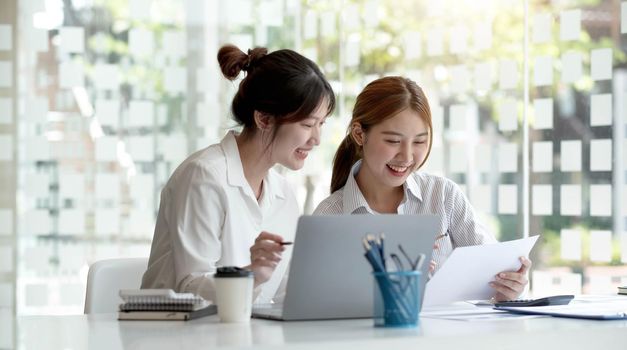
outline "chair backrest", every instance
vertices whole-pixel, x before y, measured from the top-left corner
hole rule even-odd
[[[124,258],[122,259],[111,259],[98,261],[91,265],[88,273],[84,313],[107,313],[116,312],[121,301],[119,294],[119,289],[138,289],[141,284],[142,275],[146,271],[148,260],[147,258]]]

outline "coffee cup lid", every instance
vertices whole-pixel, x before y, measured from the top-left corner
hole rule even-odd
[[[214,277],[222,278],[235,277],[249,277],[254,275],[254,272],[249,270],[234,266],[228,266],[224,267],[218,267]]]

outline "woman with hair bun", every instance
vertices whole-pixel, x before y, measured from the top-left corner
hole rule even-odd
[[[432,272],[442,265],[452,250],[457,247],[496,242],[495,238],[478,220],[471,205],[459,187],[452,180],[418,171],[426,162],[432,146],[433,132],[430,107],[423,90],[411,79],[391,76],[378,79],[368,84],[357,97],[347,135],[340,145],[335,155],[331,183],[331,195],[319,204],[313,214],[373,214],[382,213],[405,214],[436,214],[440,220],[440,235],[435,244],[430,270]],[[521,267],[516,271],[505,271],[498,274],[490,285],[495,289],[495,300],[516,299],[523,291],[528,282],[525,274],[532,264],[526,257],[520,257]]]
[[[240,266],[254,271],[255,302],[268,303],[283,293],[281,282],[289,260],[281,256],[285,248],[281,243],[293,239],[299,212],[294,193],[285,178],[272,169],[277,163],[293,170],[301,169],[308,155],[320,142],[321,127],[335,106],[335,97],[329,83],[314,62],[291,50],[280,50],[270,53],[264,48],[254,48],[245,53],[233,45],[225,45],[219,51],[217,57],[223,76],[234,81],[244,70],[245,74],[233,99],[231,109],[234,120],[242,127],[241,132],[229,131],[219,144],[212,145],[191,155],[178,166],[161,192],[161,201],[147,270],[143,276],[142,288],[170,288],[180,292],[191,292],[215,301],[215,288],[213,276],[218,266]]]

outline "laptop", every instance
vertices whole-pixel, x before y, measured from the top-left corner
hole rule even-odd
[[[401,254],[397,246],[401,244],[406,252],[414,259],[420,254],[425,254],[426,259],[422,267],[421,293],[422,298],[435,238],[439,229],[439,218],[434,215],[366,215],[303,216],[299,218],[287,283],[285,298],[283,304],[254,305],[253,310],[253,317],[280,320],[307,320],[369,318],[373,317],[373,302],[374,284],[371,267],[364,256],[365,250],[362,244],[362,239],[367,234],[385,233],[385,254],[388,261],[391,253]]]

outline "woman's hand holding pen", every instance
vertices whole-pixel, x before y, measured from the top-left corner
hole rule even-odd
[[[494,299],[498,301],[515,300],[521,295],[528,282],[526,274],[532,265],[532,262],[528,259],[524,257],[520,257],[521,265],[520,269],[514,272],[507,272],[507,271],[497,274],[494,281],[490,283],[490,286],[495,289],[497,293],[495,294]]]
[[[282,237],[278,235],[263,231],[258,236],[250,249],[251,264],[246,267],[254,272],[255,286],[256,287],[266,282],[271,278],[272,274],[281,260],[282,253],[286,248]]]

